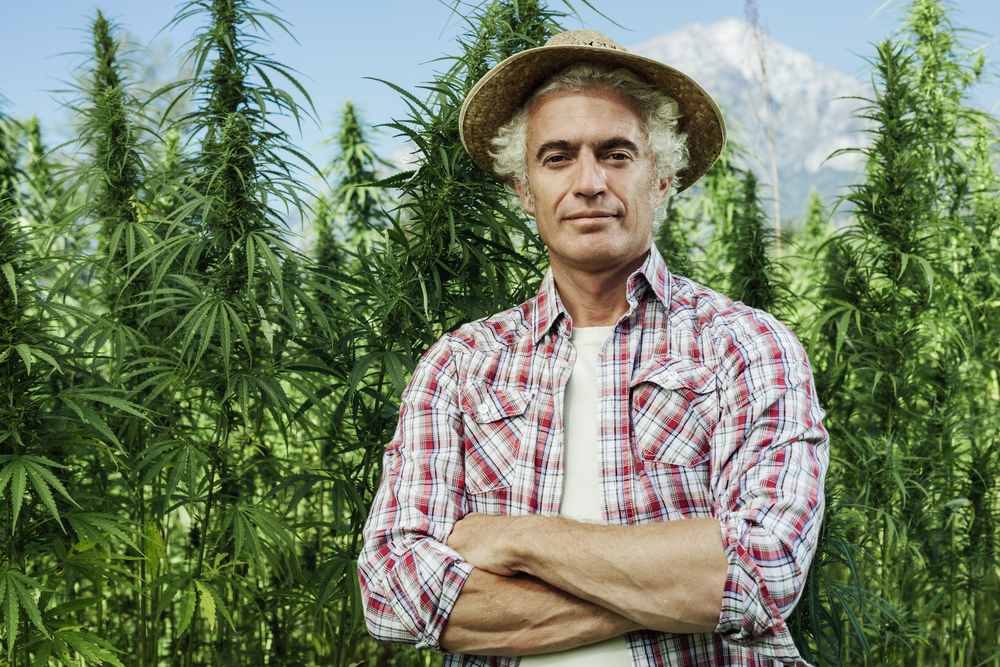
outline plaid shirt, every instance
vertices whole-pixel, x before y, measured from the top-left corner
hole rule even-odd
[[[670,273],[655,248],[627,284],[629,312],[620,319],[600,355],[599,433],[601,505],[604,523],[628,525],[708,516],[718,520],[729,565],[718,626],[713,634],[674,634],[640,630],[626,635],[633,665],[746,665],[803,664],[784,620],[796,602],[814,552],[823,510],[823,481],[828,463],[828,442],[804,350],[791,332],[772,317]],[[440,650],[439,637],[472,567],[445,544],[455,522],[471,511],[497,515],[558,514],[563,484],[563,397],[576,354],[570,339],[571,323],[549,273],[535,299],[445,336],[423,356],[403,397],[397,432],[385,454],[383,480],[368,520],[359,568],[367,625],[375,638]],[[516,667],[520,659],[450,654],[444,664]]]

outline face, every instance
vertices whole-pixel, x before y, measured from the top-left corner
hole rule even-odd
[[[588,273],[631,272],[640,266],[651,243],[654,208],[664,201],[669,191],[670,179],[657,180],[648,142],[633,101],[606,88],[553,94],[535,101],[529,111],[527,133],[527,166],[528,184],[516,183],[525,209],[535,215],[539,234],[549,250],[551,264],[557,276],[569,272]]]

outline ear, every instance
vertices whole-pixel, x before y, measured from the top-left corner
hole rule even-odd
[[[530,186],[525,185],[519,180],[515,179],[514,182],[523,207],[528,213],[534,215],[535,212],[534,207],[533,197],[530,190]]]
[[[660,180],[658,186],[654,200],[654,208],[662,204],[666,200],[669,195],[671,185],[674,178],[670,176],[669,178]]]

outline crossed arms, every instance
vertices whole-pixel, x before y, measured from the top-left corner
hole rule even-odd
[[[446,652],[498,655],[526,655],[563,650],[644,628],[679,633],[714,631],[720,618],[723,587],[728,569],[718,520],[696,519],[626,527],[578,523],[568,519],[533,516],[514,518],[471,514],[456,523],[447,544],[475,566],[449,617],[440,643]]]

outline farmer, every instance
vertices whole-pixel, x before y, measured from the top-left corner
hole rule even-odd
[[[462,141],[474,159],[518,196],[549,252],[550,268],[535,299],[444,336],[422,358],[404,395],[398,429],[385,455],[384,476],[369,518],[359,566],[368,629],[379,640],[411,643],[449,653],[445,665],[770,665],[802,662],[786,623],[805,581],[820,527],[828,445],[806,355],[796,338],[774,318],[669,272],[651,240],[666,199],[706,173],[724,146],[725,124],[714,102],[693,80],[666,65],[634,55],[595,31],[569,31],[504,61],[483,77],[468,96],[461,113]]]

